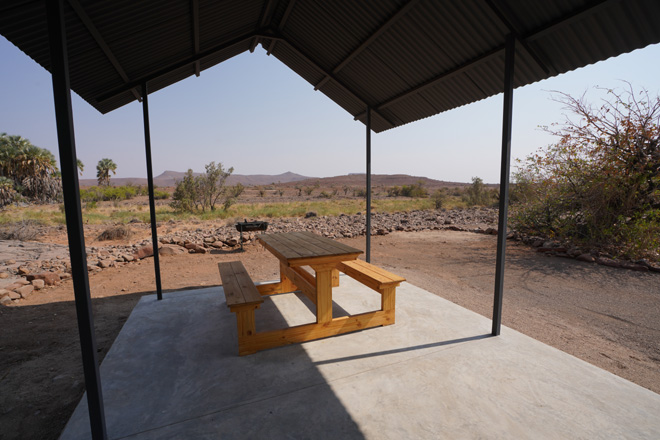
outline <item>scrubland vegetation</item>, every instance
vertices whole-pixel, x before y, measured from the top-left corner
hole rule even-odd
[[[605,250],[613,255],[632,259],[647,258],[658,260],[660,244],[660,98],[629,88],[623,91],[608,90],[608,98],[596,107],[584,99],[558,93],[558,99],[574,119],[543,129],[559,138],[557,142],[518,162],[511,188],[510,226],[518,232],[564,242],[576,246]],[[157,200],[172,199],[156,205],[158,221],[296,217],[312,211],[321,216],[355,214],[366,210],[366,189],[361,185],[321,185],[305,181],[293,186],[274,184],[247,188],[241,185],[225,185],[234,168],[224,169],[222,163],[210,162],[201,176],[189,171],[173,190],[157,189],[154,194]],[[50,224],[64,223],[62,204],[16,206],[16,202],[57,202],[61,200],[61,182],[53,155],[18,136],[9,136],[4,133],[0,135],[0,207],[0,223],[31,222]],[[474,176],[470,185],[428,189],[422,181],[396,186],[374,188],[372,205],[375,212],[398,212],[416,210],[462,208],[476,206],[497,206],[498,190]],[[117,168],[111,159],[103,158],[97,165],[98,186],[80,189],[84,221],[88,223],[149,221],[145,187],[132,185],[110,186],[110,178]],[[81,172],[84,164],[77,162]]]
[[[613,255],[633,259],[645,258],[658,259],[660,246],[660,98],[650,96],[646,91],[634,92],[631,87],[622,91],[607,90],[608,98],[597,107],[587,102],[584,97],[576,98],[560,93],[557,98],[571,114],[564,123],[545,129],[559,138],[559,142],[543,149],[520,162],[511,196],[512,205],[510,220],[515,230],[569,242],[576,245],[605,249]]]

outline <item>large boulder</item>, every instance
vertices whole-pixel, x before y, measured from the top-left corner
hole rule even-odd
[[[183,247],[177,245],[169,244],[164,244],[159,250],[159,254],[162,255],[174,255],[186,253]]]
[[[30,285],[25,285],[15,290],[16,293],[20,294],[22,298],[27,298],[34,290],[34,286]]]
[[[231,237],[233,238],[228,238],[222,241],[228,246],[231,247],[233,247],[239,244],[239,240],[236,238]]]
[[[43,280],[46,285],[55,285],[60,282],[60,278],[59,274],[52,272],[44,272],[36,274],[31,274],[26,277],[27,281],[39,280]]]
[[[153,246],[151,245],[145,245],[140,248],[133,254],[133,258],[137,260],[153,256]],[[159,243],[159,250],[162,246],[163,245]]]

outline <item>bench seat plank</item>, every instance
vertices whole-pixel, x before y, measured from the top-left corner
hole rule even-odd
[[[230,307],[254,304],[260,304],[264,301],[253,282],[249,276],[246,269],[240,261],[220,262],[218,266],[224,289],[227,305]]]
[[[344,261],[338,265],[338,269],[342,272],[371,288],[375,290],[380,290],[386,287],[397,286],[406,279],[364,261],[360,260]]]

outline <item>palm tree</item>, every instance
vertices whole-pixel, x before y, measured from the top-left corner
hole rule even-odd
[[[20,184],[24,179],[29,178],[37,179],[46,177],[55,172],[57,168],[54,155],[48,150],[40,148],[31,144],[29,140],[18,136],[9,136],[5,133],[0,133],[0,176],[12,178],[16,183]]]
[[[77,167],[79,171],[80,175],[81,176],[82,176],[84,168],[84,166],[83,162],[79,159],[77,159]]]
[[[110,178],[110,171],[112,174],[116,174],[117,165],[110,159],[104,158],[98,162],[97,167],[97,178],[99,185],[104,185],[108,186]]]

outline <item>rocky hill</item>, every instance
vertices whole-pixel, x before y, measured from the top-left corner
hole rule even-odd
[[[246,186],[255,186],[302,181],[311,178],[291,172],[287,172],[276,175],[250,175],[232,174],[227,180],[227,184],[232,185],[240,183]],[[185,176],[185,172],[173,171],[168,170],[159,175],[154,178],[154,185],[161,187],[172,187]],[[141,185],[147,185],[147,179],[142,177],[116,178],[112,177],[110,181],[111,185],[116,186],[120,186],[128,184]],[[80,186],[90,186],[97,185],[96,179],[80,179]],[[203,173],[193,173],[199,175]]]
[[[463,182],[456,182],[437,180],[421,176],[413,176],[405,174],[372,174],[372,187],[386,187],[410,185],[420,182],[427,188],[434,189],[446,187],[450,188],[466,186],[470,184]],[[317,184],[322,188],[333,187],[340,188],[344,186],[357,187],[364,187],[366,180],[366,174],[352,173],[351,174],[339,176],[322,178],[309,178],[305,180],[287,183],[283,185],[288,187],[303,186],[312,186]],[[495,187],[496,185],[486,185]]]

